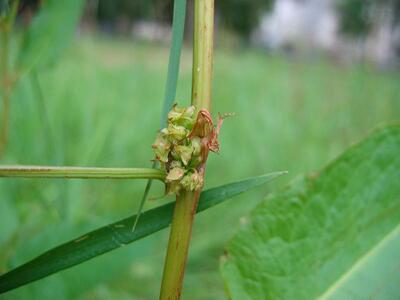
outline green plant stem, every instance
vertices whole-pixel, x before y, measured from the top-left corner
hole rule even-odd
[[[0,62],[1,66],[2,78],[1,86],[2,106],[2,115],[0,138],[0,157],[3,155],[8,139],[9,113],[11,85],[8,67],[9,47],[9,31],[8,26],[4,27],[1,35],[2,45],[1,61]]]
[[[194,7],[194,25],[193,58],[192,81],[192,103],[199,110],[203,108],[209,111],[211,110],[211,87],[212,81],[213,59],[214,7],[214,0],[195,0]]]
[[[164,267],[164,274],[161,291],[160,299],[179,299],[180,297],[186,264],[193,222],[198,202],[200,191],[196,192],[182,192],[176,199],[169,240],[167,252],[167,256]]]
[[[180,299],[186,265],[187,258],[195,212],[198,204],[199,197],[201,190],[194,192],[184,192],[177,196],[174,211],[166,257],[160,294],[160,300],[175,300]],[[195,0],[194,13],[194,30],[192,88],[192,103],[198,110],[203,109],[210,111],[211,103],[211,92],[213,49],[214,5],[214,0]],[[205,165],[206,161],[204,161],[204,165],[201,167],[200,174],[204,176]]]
[[[165,177],[165,173],[161,170],[148,168],[114,168],[82,167],[61,167],[39,166],[0,166],[0,177],[9,177],[32,178],[57,178],[72,179],[76,178],[87,179],[155,179],[163,181]]]
[[[10,33],[14,24],[15,18],[17,14],[17,10],[19,5],[19,0],[14,0],[12,3],[11,8],[1,28],[1,32],[2,52],[0,58],[0,70],[2,74],[1,81],[1,95],[3,99],[2,116],[0,136],[0,158],[3,154],[8,140],[9,126],[9,122],[10,100],[11,92],[13,81],[10,74],[9,65],[9,57],[10,37]]]

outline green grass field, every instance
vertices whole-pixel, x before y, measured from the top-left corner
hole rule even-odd
[[[327,164],[347,147],[380,124],[400,120],[400,74],[377,72],[365,66],[343,67],[319,60],[305,62],[270,56],[256,50],[238,50],[216,49],[212,112],[235,112],[236,116],[225,121],[221,135],[221,154],[210,156],[207,172],[207,188],[267,172],[289,170],[290,174],[270,185],[231,200],[198,216],[194,229],[183,299],[225,299],[224,288],[218,269],[224,246],[248,212],[269,192],[276,192],[299,174],[312,172]],[[74,42],[56,66],[38,72],[51,130],[51,140],[44,129],[43,112],[28,77],[24,78],[13,95],[10,140],[1,164],[40,164],[129,167],[149,167],[152,156],[151,145],[157,132],[161,111],[168,55],[168,47],[140,44],[130,41],[104,38],[82,37]],[[135,213],[146,181],[19,180],[1,179],[0,184],[0,273],[13,268],[49,248],[95,228]],[[165,230],[150,237],[38,282],[1,296],[2,299],[157,299],[168,235]],[[183,57],[177,100],[179,105],[188,105],[190,101],[191,71],[191,52],[186,48]],[[158,182],[152,192],[152,197],[162,196],[163,188]],[[148,201],[146,210],[172,199]]]

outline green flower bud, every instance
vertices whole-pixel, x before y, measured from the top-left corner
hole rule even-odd
[[[160,133],[165,136],[169,135],[169,132],[167,128],[164,128],[160,130]]]
[[[199,137],[196,137],[192,138],[191,142],[193,150],[193,156],[197,156],[200,155],[201,149],[201,139]]]
[[[202,165],[207,157],[207,151],[211,151],[218,152],[219,148],[218,137],[219,131],[225,116],[220,116],[216,127],[214,126],[212,118],[209,112],[205,109],[201,109],[197,114],[194,106],[186,107],[178,107],[175,105],[169,113],[167,127],[161,130],[158,134],[155,142],[152,146],[156,155],[156,159],[161,162],[161,166],[167,172],[166,181],[166,194],[179,194],[181,190],[194,191],[201,189],[203,185],[203,175],[198,174],[203,172],[204,167]]]
[[[176,168],[171,169],[168,173],[166,177],[166,181],[168,182],[180,180],[184,175],[185,171],[184,169],[179,167],[174,167]]]
[[[190,130],[192,129],[195,122],[194,114],[195,110],[195,106],[191,106],[186,108],[180,108],[175,105],[168,115],[168,122],[171,124],[182,126]]]
[[[168,125],[168,130],[169,140],[174,143],[177,143],[187,137],[189,133],[189,130],[182,126],[171,124]]]
[[[181,167],[179,168],[183,167],[183,165],[181,161],[179,160],[173,160],[170,164],[170,169],[176,168],[177,167]]]
[[[160,161],[161,162],[166,163],[168,160],[168,155],[170,151],[171,144],[169,142],[165,137],[163,133],[160,132],[157,136],[157,137],[152,147],[155,153],[156,157],[156,159]]]
[[[184,176],[180,183],[185,190],[191,191],[195,191],[199,189],[203,186],[203,179],[201,175],[195,170],[193,170],[193,171]]]
[[[178,145],[174,147],[173,155],[175,158],[175,155],[180,158],[185,166],[188,165],[189,162],[192,156],[193,150],[193,148],[189,146]]]

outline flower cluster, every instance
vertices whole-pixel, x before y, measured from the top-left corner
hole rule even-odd
[[[156,140],[152,146],[156,156],[156,160],[159,161],[166,172],[166,194],[179,194],[181,190],[193,191],[201,189],[203,185],[203,176],[199,172],[199,166],[201,165],[203,158],[201,154],[201,145],[202,141],[201,137],[193,134],[193,130],[196,126],[196,122],[195,107],[193,106],[182,108],[175,105],[169,113],[167,127],[161,130],[158,134]]]

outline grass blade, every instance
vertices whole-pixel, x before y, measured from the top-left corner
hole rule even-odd
[[[148,168],[110,168],[88,167],[64,167],[42,166],[0,166],[0,177],[38,178],[52,178],[75,179],[77,178],[82,179],[156,179],[163,181],[165,177],[163,170]]]
[[[180,60],[183,41],[186,12],[186,0],[174,0],[174,5],[172,29],[172,39],[169,57],[168,70],[165,90],[163,107],[160,124],[160,129],[166,126],[168,113],[171,109],[175,100],[177,84],[179,72]],[[139,206],[136,219],[132,228],[132,231],[134,231],[138,221],[151,188],[152,181],[150,178],[146,185],[144,193]],[[158,164],[154,162],[152,167],[155,168]]]
[[[167,120],[167,116],[175,100],[178,77],[179,71],[181,51],[183,42],[184,30],[185,19],[186,13],[186,0],[175,0],[174,3],[173,21],[172,28],[172,41],[169,56],[169,60],[167,77],[164,97],[164,101],[160,125],[161,128],[165,127]]]
[[[0,294],[71,267],[132,242],[138,240],[169,226],[172,218],[174,202],[172,202],[154,209],[149,210],[143,213],[141,220],[138,224],[136,229],[133,233],[131,229],[136,216],[132,216],[90,232],[83,235],[74,240],[68,242],[52,249],[0,277]],[[276,172],[244,180],[214,188],[202,192],[197,212],[203,211],[232,197],[270,181],[286,173],[287,172]]]

